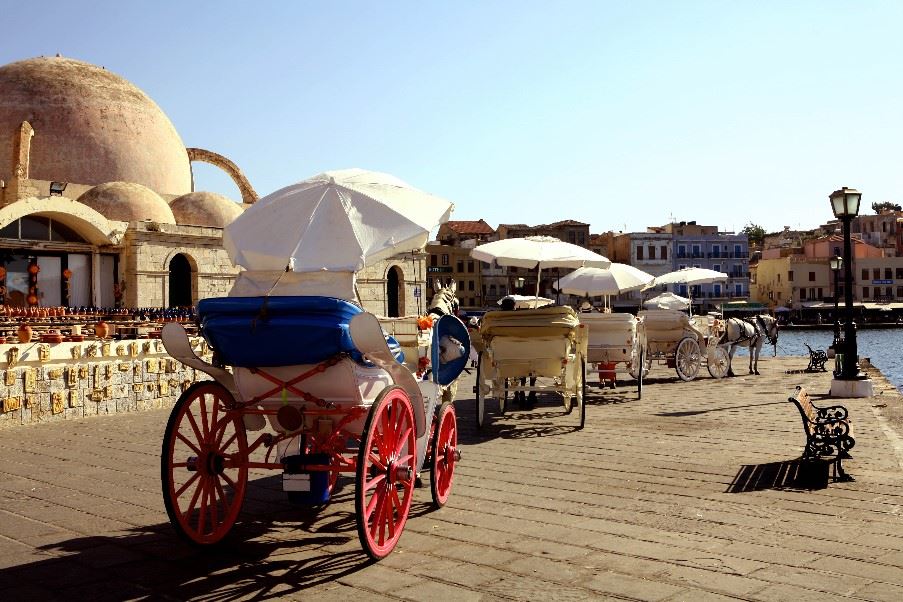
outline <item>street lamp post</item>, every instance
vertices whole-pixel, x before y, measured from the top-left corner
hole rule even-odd
[[[515,287],[515,294],[523,294],[523,288],[525,284],[526,280],[524,277],[517,277],[514,279]]]
[[[843,258],[839,256],[835,256],[829,260],[830,269],[833,273],[834,283],[833,282],[834,290],[833,296],[834,298],[834,307],[832,316],[834,320],[834,336],[832,344],[832,348],[836,351],[838,342],[840,338],[840,322],[838,314],[839,278],[839,273],[843,266]]]
[[[851,222],[858,214],[861,197],[861,193],[854,189],[844,187],[834,192],[829,196],[835,217],[842,221],[844,243],[843,260],[845,307],[844,339],[842,348],[843,354],[841,372],[837,377],[838,380],[857,380],[863,378],[858,369],[858,353],[856,337],[856,326],[853,319],[853,286],[852,263]]]

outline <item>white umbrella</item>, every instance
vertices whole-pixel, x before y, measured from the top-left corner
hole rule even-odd
[[[323,173],[277,191],[259,200],[225,228],[224,246],[235,264],[250,270],[271,271],[288,269],[297,272],[333,271],[342,272],[357,272],[365,266],[398,253],[422,248],[428,240],[431,230],[448,220],[453,206],[451,202],[419,190],[388,174],[357,169],[349,169]]]
[[[539,273],[545,267],[569,267],[574,268],[586,266],[604,268],[612,264],[608,259],[583,247],[562,241],[551,236],[527,236],[529,237],[505,239],[484,244],[472,249],[471,256],[475,259],[489,263],[495,261],[498,266],[537,269],[537,296],[539,289]]]
[[[542,297],[511,294],[499,299],[498,304],[501,305],[505,299],[511,299],[514,301],[516,309],[526,309],[543,307],[549,305],[554,304],[554,300]]]
[[[689,267],[657,276],[643,288],[644,291],[659,285],[672,284],[681,284],[694,285],[724,281],[729,278],[728,274],[708,269],[695,267]],[[692,306],[692,295],[689,302]]]
[[[725,273],[703,268],[689,267],[657,276],[649,283],[645,286],[643,290],[649,289],[659,285],[670,284],[683,284],[694,285],[728,280],[729,276]]]
[[[682,310],[687,309],[690,305],[690,299],[668,292],[666,292],[644,302],[644,306],[648,309],[675,309]]]
[[[554,287],[564,293],[587,297],[602,295],[615,295],[640,288],[652,280],[653,276],[630,265],[619,263],[611,263],[610,268],[602,268],[584,267],[562,277],[555,283]]]

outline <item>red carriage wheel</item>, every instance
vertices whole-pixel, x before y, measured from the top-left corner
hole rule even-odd
[[[234,525],[242,504],[248,477],[248,451],[245,427],[241,413],[232,409],[234,401],[228,390],[218,383],[208,381],[194,384],[181,395],[170,416],[164,437],[161,458],[161,475],[164,501],[171,523],[180,536],[195,544],[207,545],[219,542]]]
[[[362,442],[357,458],[355,504],[359,537],[363,548],[371,558],[378,560],[384,558],[393,550],[401,535],[410,510],[415,478],[416,462],[415,425],[411,403],[405,391],[397,386],[384,389],[372,405],[364,427]]]
[[[452,404],[443,404],[439,410],[438,425],[433,434],[430,470],[431,491],[433,502],[438,509],[446,504],[451,491],[455,466],[460,457],[457,447],[457,432],[456,415]]]

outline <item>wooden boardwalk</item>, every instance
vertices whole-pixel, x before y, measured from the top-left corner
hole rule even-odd
[[[805,367],[808,358],[764,358],[760,363],[761,375],[681,383],[665,367],[656,367],[640,401],[631,385],[613,391],[590,387],[586,429],[576,431],[577,414],[566,416],[552,396],[541,397],[536,409],[498,417],[494,412],[484,433],[475,431],[472,375],[463,382],[457,404],[464,455],[448,507],[432,512],[428,489],[418,490],[404,535],[394,553],[379,564],[368,563],[357,542],[350,483],[340,489],[333,504],[316,514],[284,502],[276,475],[256,474],[234,535],[224,547],[204,554],[179,543],[167,522],[159,487],[159,450],[168,411],[154,411],[0,431],[0,599],[298,599],[531,600],[536,598],[658,600],[901,600],[903,592],[903,431],[883,415],[903,408],[900,395],[881,378],[876,381],[876,398],[841,401],[851,410],[857,444],[845,466],[856,482],[831,483],[825,465],[801,465],[797,460],[805,442],[796,408],[786,400],[796,384],[805,385],[815,396],[828,390],[830,374],[787,374]]]

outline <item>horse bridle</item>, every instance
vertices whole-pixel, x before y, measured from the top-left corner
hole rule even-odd
[[[446,312],[438,305],[437,305],[428,309],[428,313],[440,317],[446,315]],[[448,305],[449,305],[453,313],[454,313],[459,304],[457,300],[457,297],[452,295],[448,301]]]
[[[776,346],[777,342],[777,324],[775,321],[775,334],[776,335],[772,336],[770,330],[765,323],[761,315],[757,315],[755,318],[756,322],[762,327],[762,331],[764,334],[768,342],[774,346]]]

